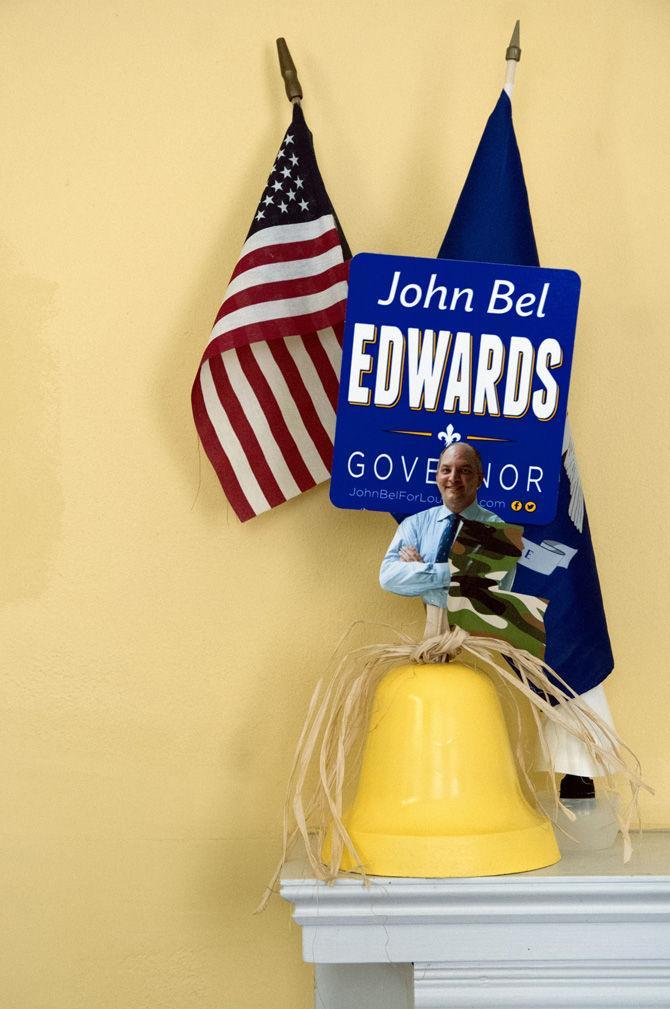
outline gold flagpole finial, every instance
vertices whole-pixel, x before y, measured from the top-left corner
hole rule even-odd
[[[280,70],[284,80],[287,97],[292,102],[300,102],[303,96],[302,88],[298,79],[297,72],[284,37],[276,40]]]
[[[517,19],[505,56],[506,61],[512,60],[519,62],[521,57],[520,38],[520,21]]]

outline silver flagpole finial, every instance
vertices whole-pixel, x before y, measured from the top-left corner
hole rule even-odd
[[[512,60],[519,62],[521,57],[520,38],[520,21],[517,20],[507,49],[505,58],[507,61]]]
[[[513,91],[516,68],[521,57],[520,38],[520,23],[517,19],[506,53],[506,75],[504,89],[511,99]]]

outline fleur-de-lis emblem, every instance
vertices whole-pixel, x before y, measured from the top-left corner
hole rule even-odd
[[[445,448],[453,443],[461,440],[461,434],[455,431],[453,425],[449,424],[445,431],[438,433],[437,438],[445,443]]]

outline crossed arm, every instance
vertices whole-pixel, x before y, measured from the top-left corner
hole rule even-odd
[[[416,531],[403,523],[398,529],[381,564],[380,575],[380,583],[382,588],[403,596],[421,596],[425,601],[444,607],[450,579],[449,563],[426,563],[418,548]]]

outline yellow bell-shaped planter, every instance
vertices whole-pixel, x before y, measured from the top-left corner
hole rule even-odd
[[[560,855],[550,822],[526,801],[520,786],[500,702],[492,682],[485,673],[454,661],[444,664],[404,665],[389,672],[377,687],[356,797],[343,819],[367,873],[374,875],[428,877],[496,875],[535,869],[558,862]],[[358,869],[345,849],[341,869]]]

